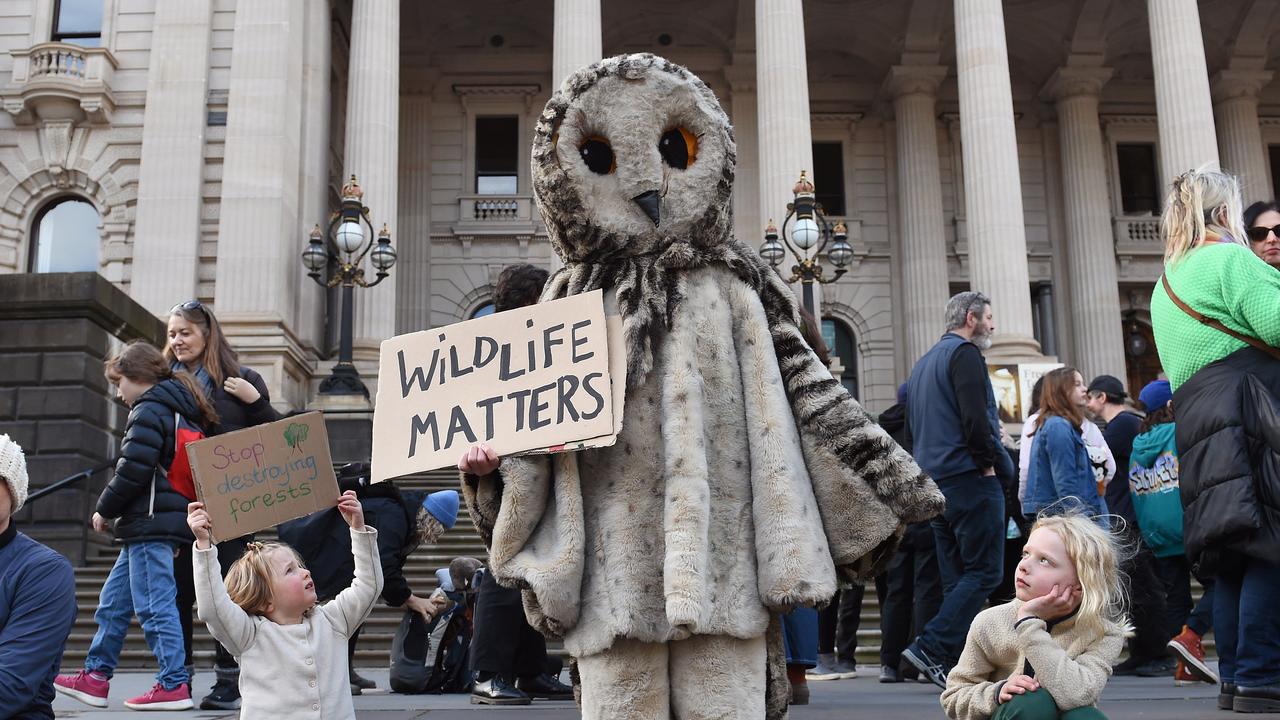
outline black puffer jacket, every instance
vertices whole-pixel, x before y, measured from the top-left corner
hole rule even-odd
[[[186,388],[174,380],[164,380],[143,393],[135,403],[130,413],[114,474],[99,498],[96,511],[107,519],[118,519],[115,528],[116,539],[121,542],[164,541],[175,543],[190,543],[195,540],[187,524],[187,499],[171,487],[165,474],[173,460],[175,411],[198,425],[200,414],[195,400]]]
[[[1200,370],[1177,390],[1172,400],[1177,414],[1176,437],[1180,469],[1180,487],[1184,513],[1184,543],[1188,558],[1212,575],[1226,559],[1223,550],[1272,561],[1280,555],[1280,362],[1249,346]]]

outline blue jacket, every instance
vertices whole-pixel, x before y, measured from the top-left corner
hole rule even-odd
[[[77,613],[73,572],[68,559],[21,533],[12,524],[0,537],[0,720],[52,720],[53,681],[59,668],[64,647]]]
[[[1128,478],[1129,486],[1137,521],[1143,540],[1157,557],[1177,556],[1184,554],[1183,533],[1183,511],[1179,479],[1179,467],[1174,423],[1162,423],[1140,434],[1134,439]]]
[[[1070,422],[1060,416],[1051,416],[1035,431],[1029,476],[1023,504],[1023,514],[1032,515],[1049,506],[1060,507],[1065,510],[1074,506],[1083,508],[1092,515],[1105,516],[1107,512],[1105,500],[1099,494],[1082,433],[1072,426]],[[1101,524],[1109,527],[1109,522],[1101,520]]]

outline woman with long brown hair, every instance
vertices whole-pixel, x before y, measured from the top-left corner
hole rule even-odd
[[[220,420],[206,432],[213,436],[277,420],[280,416],[272,406],[265,382],[257,372],[241,364],[212,311],[197,299],[174,306],[169,312],[165,356],[172,368],[186,370],[195,378],[203,393],[216,409]],[[215,683],[210,693],[200,703],[201,709],[224,710],[238,709],[240,705],[238,682],[239,669],[235,658],[220,645],[216,643],[215,666]],[[192,634],[191,615],[195,594],[192,570],[191,545],[186,544],[177,562],[178,608],[182,623],[188,665],[192,663],[191,644]],[[243,553],[252,535],[217,543],[221,568],[229,568]]]
[[[1082,431],[1087,400],[1086,385],[1080,373],[1072,367],[1063,367],[1054,370],[1044,376],[1040,413],[1036,420],[1029,477],[1023,504],[1024,514],[1033,516],[1048,507],[1078,507],[1102,518],[1107,512],[1105,502],[1098,493]]]

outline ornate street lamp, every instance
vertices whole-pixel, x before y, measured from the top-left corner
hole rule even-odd
[[[775,269],[784,261],[788,250],[796,261],[788,282],[793,283],[800,281],[803,285],[803,302],[805,309],[818,319],[818,310],[814,307],[813,282],[824,284],[835,282],[847,271],[846,267],[853,258],[853,250],[847,241],[847,231],[843,222],[837,222],[833,227],[828,221],[821,205],[815,200],[814,187],[803,169],[793,191],[795,200],[787,205],[787,213],[780,232],[771,218],[765,231],[765,241],[758,253]],[[824,276],[824,268],[817,259],[830,242],[826,258],[836,267],[830,278]]]
[[[353,174],[342,190],[341,209],[333,214],[326,230],[322,232],[318,223],[311,232],[308,244],[301,256],[303,265],[310,271],[308,275],[323,287],[342,286],[342,301],[339,358],[330,376],[320,383],[319,393],[330,395],[370,395],[353,363],[353,288],[358,285],[366,288],[375,286],[388,276],[397,259],[386,223],[373,241],[374,229],[369,217],[369,210],[362,202],[363,192]],[[376,272],[373,282],[366,280],[362,262],[367,254]]]

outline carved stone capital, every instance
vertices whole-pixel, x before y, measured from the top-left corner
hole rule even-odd
[[[1269,83],[1273,76],[1273,72],[1260,70],[1223,70],[1212,78],[1211,85],[1212,98],[1215,103],[1238,98],[1256,98],[1263,87]]]
[[[947,68],[939,65],[896,65],[891,67],[884,84],[886,92],[893,98],[914,94],[935,95],[939,86],[947,74]]]
[[[1050,78],[1041,91],[1041,98],[1051,101],[1059,101],[1078,96],[1098,96],[1103,86],[1109,81],[1113,74],[1113,69],[1102,67],[1084,67],[1066,66],[1058,69]]]

